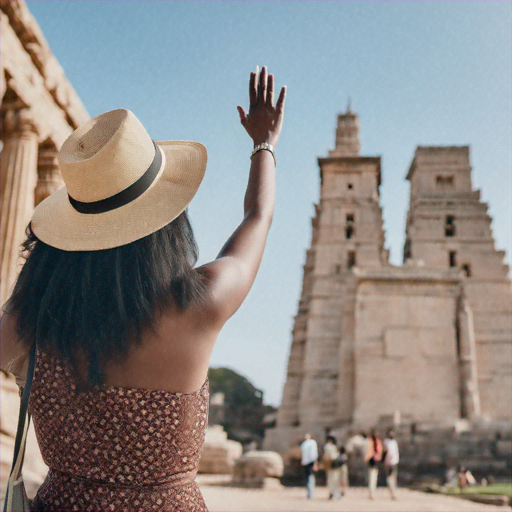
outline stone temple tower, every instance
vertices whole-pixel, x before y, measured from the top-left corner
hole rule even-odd
[[[510,399],[512,386],[511,373],[512,363],[511,359],[512,317],[508,267],[504,262],[504,251],[496,251],[491,228],[491,219],[487,212],[487,205],[480,200],[480,191],[472,188],[469,146],[454,147],[418,147],[407,176],[411,184],[410,208],[408,213],[404,259],[419,262],[428,268],[457,268],[462,270],[465,295],[472,311],[476,349],[476,362],[482,415],[495,420],[509,419],[512,406]]]
[[[380,157],[360,156],[359,117],[349,110],[338,116],[335,147],[326,158],[320,158],[321,195],[312,224],[312,244],[307,254],[303,280],[303,290],[294,326],[287,381],[277,424],[290,426],[315,423],[319,418],[323,424],[350,420],[353,407],[353,361],[351,335],[353,331],[353,287],[351,279],[352,269],[357,266],[377,268],[387,264],[388,254],[384,247],[382,212],[379,202],[379,187],[381,179]]]
[[[265,448],[282,451],[307,431],[320,440],[328,430],[343,438],[351,431],[393,424],[405,428],[446,429],[451,432],[460,419],[473,426],[486,421],[511,424],[511,350],[512,346],[510,281],[503,253],[495,249],[486,205],[480,201],[480,192],[472,189],[468,147],[418,147],[407,177],[411,183],[410,209],[408,215],[403,266],[390,265],[385,245],[379,190],[381,179],[381,157],[360,156],[358,116],[349,110],[338,117],[335,148],[324,158],[319,158],[321,191],[312,225],[312,238],[304,267],[303,288],[293,329],[286,381],[276,427],[266,431]]]

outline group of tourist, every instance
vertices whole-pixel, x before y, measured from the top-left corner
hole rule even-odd
[[[327,436],[321,458],[319,455],[317,443],[308,432],[300,446],[301,450],[301,462],[304,472],[308,499],[312,499],[316,483],[315,473],[320,469],[319,460],[325,471],[329,496],[329,500],[341,498],[345,495],[349,484],[348,472],[349,458],[349,450],[342,444],[338,444],[337,439],[331,435]],[[375,495],[379,472],[381,468],[385,471],[387,485],[392,499],[396,501],[397,476],[399,457],[399,449],[394,429],[389,428],[386,436],[383,440],[375,429],[371,431],[369,436],[363,435],[366,440],[364,444],[364,459],[368,469],[368,482],[369,498],[373,500]]]

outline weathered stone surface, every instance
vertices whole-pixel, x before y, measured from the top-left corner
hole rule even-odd
[[[34,192],[37,180],[38,135],[29,109],[24,108],[16,110],[10,109],[5,113],[3,127],[6,132],[3,137],[4,143],[0,157],[1,197],[1,238],[2,242],[1,253],[1,304],[5,303],[11,293],[15,278],[21,268],[21,262],[19,258],[19,248],[25,237],[25,229],[30,220],[34,206]]]
[[[233,484],[246,487],[261,488],[267,487],[269,483],[268,478],[278,478],[282,476],[284,466],[282,457],[277,452],[263,451],[249,451],[244,454],[236,461],[233,474]]]
[[[242,455],[243,449],[241,443],[227,439],[227,434],[220,425],[213,425],[208,427],[202,452],[198,472],[201,473],[226,474],[232,474],[236,460]]]
[[[491,219],[487,212],[487,205],[480,200],[480,193],[472,189],[471,170],[468,146],[455,147],[418,147],[407,177],[411,184],[410,210],[408,216],[406,245],[412,259],[421,258],[427,268],[444,268],[451,266],[462,270],[464,293],[467,299],[474,331],[474,370],[477,380],[477,390],[481,414],[488,420],[510,419],[512,412],[511,388],[512,384],[511,339],[511,307],[509,270],[503,259],[504,253],[495,249],[491,228]]]
[[[74,128],[86,121],[89,117],[81,101],[66,77],[62,68],[55,58],[36,21],[30,13],[23,0],[2,0],[0,4],[2,17],[1,35],[2,41],[0,57],[2,72],[10,77],[6,84],[6,89],[12,88],[20,100],[33,111],[33,117],[42,141],[51,138],[58,148]]]
[[[57,150],[70,133],[80,124],[85,122],[89,116],[52,53],[40,29],[23,0],[4,0],[0,3],[1,11],[1,38],[0,55],[2,82],[2,139],[3,145],[1,167],[2,189],[2,283],[1,306],[8,297],[16,276],[20,269],[18,261],[19,246],[24,237],[25,230],[35,205],[62,185],[55,158]]]
[[[64,186],[64,183],[59,171],[58,162],[58,152],[56,148],[53,144],[48,144],[44,146],[40,146],[38,161],[38,178],[35,190],[34,204],[36,206],[47,197]]]

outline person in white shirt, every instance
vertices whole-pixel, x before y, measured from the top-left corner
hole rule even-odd
[[[312,499],[316,483],[315,476],[315,471],[317,470],[318,448],[316,441],[311,438],[311,434],[307,433],[303,441],[300,446],[301,450],[301,464],[304,469],[307,491],[307,498]]]
[[[384,441],[384,449],[385,455],[384,464],[386,471],[387,483],[392,499],[396,500],[397,475],[397,471],[399,460],[399,451],[398,444],[395,438],[395,433],[394,429],[390,428],[387,433],[387,437]]]

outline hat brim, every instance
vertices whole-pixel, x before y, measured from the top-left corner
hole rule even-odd
[[[156,143],[164,153],[165,162],[153,184],[140,196],[124,206],[100,214],[83,214],[74,209],[69,200],[66,187],[52,194],[36,207],[31,222],[32,230],[39,239],[50,246],[67,251],[87,251],[108,249],[128,244],[157,231],[180,215],[187,207],[196,193],[204,176],[207,160],[207,152],[205,146],[197,142],[185,141],[163,141]]]

